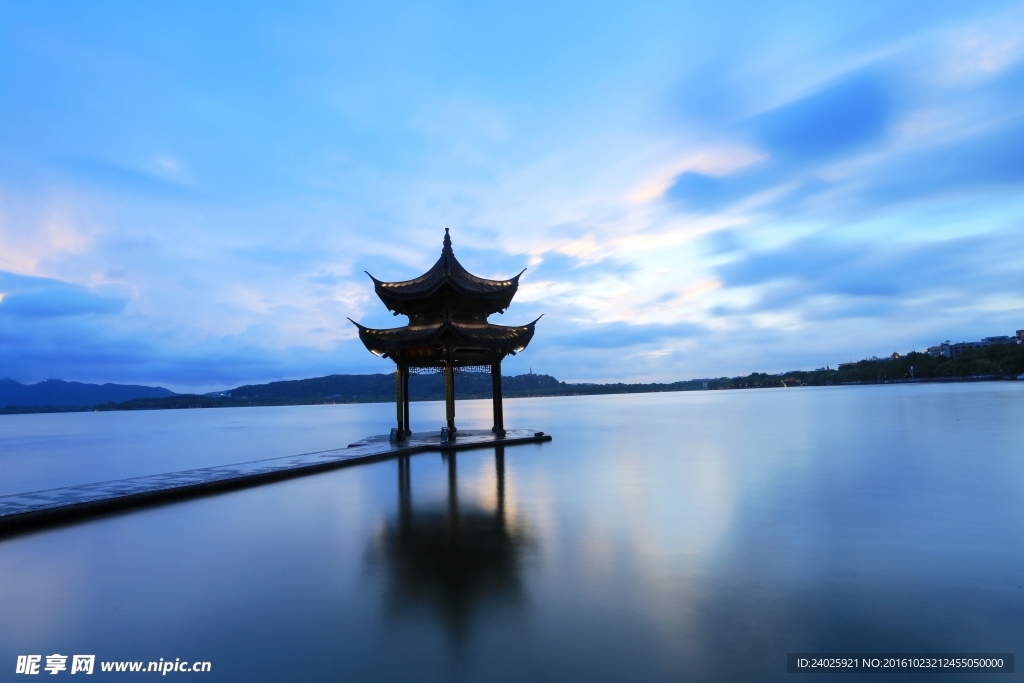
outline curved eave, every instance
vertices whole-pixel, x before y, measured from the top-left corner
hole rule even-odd
[[[462,266],[454,256],[443,255],[425,274],[411,280],[398,282],[387,282],[379,280],[367,272],[374,284],[376,295],[392,310],[405,309],[401,304],[434,296],[447,286],[460,295],[468,298],[494,302],[496,311],[506,309],[518,289],[519,280],[525,269],[508,280],[490,280],[473,275]]]
[[[468,325],[451,322],[428,326],[375,329],[366,327],[350,320],[358,329],[360,339],[371,353],[383,357],[390,357],[405,349],[438,344],[453,345],[476,349],[484,349],[514,354],[526,348],[532,339],[538,319],[522,326],[480,325]]]
[[[455,341],[468,345],[507,351],[511,353],[517,353],[526,348],[534,336],[536,324],[539,318],[523,326],[506,326],[489,324],[484,326],[449,323],[448,326]]]
[[[392,328],[386,329],[376,329],[363,326],[349,318],[352,323],[357,326],[359,337],[369,351],[375,355],[386,357],[404,348],[426,345],[436,342],[444,332],[445,325],[441,324],[433,326]]]

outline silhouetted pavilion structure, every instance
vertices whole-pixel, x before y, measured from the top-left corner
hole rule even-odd
[[[376,294],[394,315],[405,315],[410,320],[406,326],[387,329],[372,329],[351,321],[358,327],[360,339],[372,354],[395,361],[396,367],[397,437],[402,438],[412,433],[409,427],[409,371],[438,371],[444,373],[446,402],[447,436],[452,439],[456,433],[454,375],[463,370],[491,371],[494,420],[493,432],[504,436],[501,378],[501,362],[505,357],[523,351],[532,339],[537,319],[526,325],[513,327],[491,324],[487,318],[494,313],[505,313],[517,291],[522,272],[507,280],[490,280],[471,274],[456,260],[446,227],[441,256],[427,272],[414,279],[400,282],[383,282],[368,274],[373,281]]]

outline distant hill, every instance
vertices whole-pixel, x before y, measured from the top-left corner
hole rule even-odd
[[[0,408],[11,406],[92,406],[105,403],[118,403],[141,398],[159,398],[175,396],[175,393],[165,388],[135,385],[122,385],[109,383],[100,385],[50,379],[34,384],[25,385],[10,379],[0,379]]]
[[[182,394],[163,398],[141,398],[118,404],[96,405],[97,410],[135,410],[193,408],[391,402],[395,401],[395,375],[390,374],[342,375],[241,386],[231,390],[214,392],[203,395]],[[605,394],[638,393],[693,390],[703,388],[700,380],[667,384],[572,384],[559,381],[551,376],[531,373],[517,376],[502,376],[504,398]],[[491,377],[489,373],[466,372],[456,376],[456,399],[489,399],[491,395]],[[444,400],[444,377],[439,374],[410,376],[410,401]],[[12,408],[0,412],[38,412],[28,408]]]
[[[1024,345],[1007,344],[965,350],[957,360],[917,353],[886,359],[870,359],[833,368],[772,374],[754,372],[745,376],[699,379],[669,383],[599,384],[562,382],[549,375],[535,374],[502,377],[505,398],[618,394],[904,382],[967,381],[1024,378]],[[99,385],[51,380],[28,386],[9,380],[0,380],[0,414],[85,410],[133,410],[382,402],[395,401],[395,376],[390,373],[367,375],[333,375],[324,377],[244,386],[204,395],[176,394],[164,388],[109,384]],[[491,374],[467,372],[455,377],[457,399],[491,398]],[[410,399],[414,401],[444,400],[444,382],[440,374],[410,376]]]
[[[395,397],[395,374],[373,374],[369,375],[337,375],[299,380],[274,382],[266,384],[241,386],[229,391],[211,393],[206,396],[264,403],[382,402],[393,401]],[[503,377],[503,395],[507,397],[546,395],[568,393],[567,385],[548,375],[531,374]],[[456,395],[457,399],[491,398],[491,377],[489,373],[468,372],[455,376]],[[409,385],[410,401],[444,400],[444,383],[442,374],[411,375]]]
[[[0,390],[0,413],[60,412],[82,410],[134,410],[381,402],[395,401],[395,376],[390,374],[342,375],[241,386],[234,389],[199,395],[174,393],[159,387],[134,387],[123,385],[88,385],[51,380],[27,386],[6,379]],[[503,376],[503,396],[507,398],[596,394],[637,393],[701,389],[700,381],[680,382],[669,384],[568,384],[548,375],[530,373],[516,376]],[[460,400],[491,397],[491,377],[489,373],[466,372],[455,377],[456,397]],[[444,400],[444,382],[441,374],[410,376],[410,400],[415,401]],[[82,390],[71,399],[55,389],[72,386],[105,389],[134,390],[138,393],[89,394]],[[54,392],[46,393],[37,388],[54,386]],[[37,391],[37,395],[28,395],[27,390]]]

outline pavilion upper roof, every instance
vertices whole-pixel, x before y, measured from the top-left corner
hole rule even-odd
[[[452,295],[458,298],[461,308],[474,308],[484,316],[507,309],[517,291],[520,277],[525,270],[507,280],[489,280],[472,274],[461,265],[453,253],[450,236],[446,227],[441,256],[428,271],[414,279],[398,282],[382,282],[366,272],[373,281],[377,295],[388,308],[397,314],[411,315],[420,314],[436,308],[439,312],[445,304],[444,299]]]

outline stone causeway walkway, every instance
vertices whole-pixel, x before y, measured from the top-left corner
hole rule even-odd
[[[178,498],[182,498],[304,475],[350,465],[410,455],[426,451],[452,451],[550,441],[552,437],[541,432],[521,430],[507,430],[505,437],[498,437],[490,431],[478,430],[460,431],[454,442],[440,442],[439,432],[415,433],[400,442],[390,442],[388,436],[377,436],[358,441],[344,448],[161,474],[0,496],[0,533],[52,521],[63,520]]]

